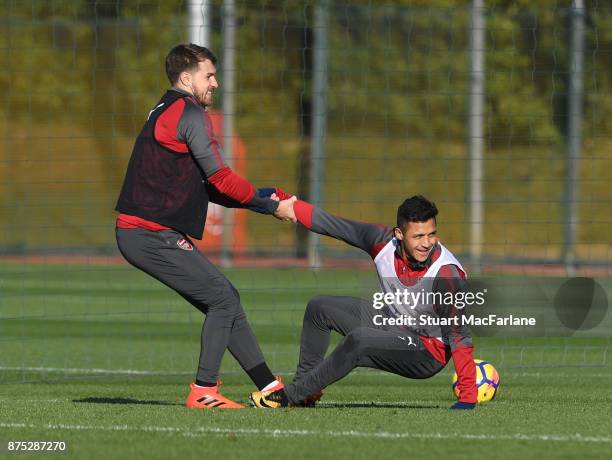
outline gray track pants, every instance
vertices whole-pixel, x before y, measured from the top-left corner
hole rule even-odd
[[[434,358],[425,347],[417,335],[402,327],[391,327],[375,326],[372,320],[375,314],[381,313],[372,307],[372,302],[353,297],[329,296],[317,296],[310,300],[306,309],[303,322],[299,362],[293,383],[284,388],[290,403],[297,403],[318,392],[347,375],[352,370],[357,367],[368,367],[382,370],[410,378],[419,379],[430,378],[445,367]],[[325,355],[332,329],[345,337],[326,359]]]
[[[227,278],[194,246],[192,250],[184,250],[177,244],[184,236],[173,230],[155,232],[142,229],[117,229],[116,234],[119,250],[128,262],[173,289],[199,310],[206,315],[202,330],[200,358],[196,378],[200,381],[214,383],[217,379],[222,358],[226,347],[244,369],[249,370],[264,362],[263,355],[248,322],[240,300],[239,293]]]

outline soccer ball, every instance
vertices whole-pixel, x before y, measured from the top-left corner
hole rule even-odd
[[[478,390],[478,395],[477,399],[479,403],[490,401],[496,396],[498,390],[500,379],[499,374],[495,368],[489,362],[479,359],[473,359],[476,366],[476,383]],[[458,378],[456,373],[454,373],[452,381],[452,388],[458,399],[460,397],[458,387],[457,389]]]

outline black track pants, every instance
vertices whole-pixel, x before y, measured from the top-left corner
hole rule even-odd
[[[264,362],[264,358],[243,310],[238,292],[228,279],[193,245],[191,250],[183,249],[178,243],[184,236],[173,230],[155,232],[142,229],[116,229],[118,248],[129,263],[150,275],[176,291],[206,316],[202,329],[200,358],[196,378],[204,382],[216,382],[223,354],[227,348],[244,370],[249,370]]]
[[[335,296],[317,296],[309,302],[304,315],[299,362],[293,383],[284,388],[290,403],[297,403],[316,393],[345,376],[356,367],[368,367],[382,370],[410,378],[419,379],[429,378],[445,367],[433,357],[425,347],[417,335],[402,327],[376,326],[373,321],[374,315],[382,313],[372,307],[372,302],[353,297]],[[332,330],[342,334],[344,338],[326,359],[325,355]]]

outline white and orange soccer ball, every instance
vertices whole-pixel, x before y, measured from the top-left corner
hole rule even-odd
[[[499,374],[493,365],[481,359],[473,359],[476,366],[476,383],[478,390],[478,402],[480,403],[490,401],[496,396],[499,387],[500,379]],[[453,391],[458,399],[460,396],[457,386],[457,374],[455,373],[452,380],[452,385]]]

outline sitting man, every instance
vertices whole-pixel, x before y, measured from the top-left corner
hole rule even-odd
[[[381,292],[374,295],[374,301],[342,296],[317,296],[310,300],[304,314],[299,362],[293,383],[280,390],[254,392],[249,396],[254,406],[261,408],[314,405],[326,387],[344,377],[357,367],[375,368],[413,379],[429,378],[441,371],[452,357],[458,377],[459,400],[452,409],[473,409],[477,401],[476,375],[471,334],[462,319],[466,313],[465,304],[456,301],[455,294],[467,291],[466,272],[452,253],[439,242],[436,221],[438,211],[434,203],[422,196],[412,196],[398,207],[396,227],[363,223],[334,216],[306,202],[298,200],[293,204],[297,220],[311,231],[338,239],[365,251],[372,257],[379,277]],[[332,329],[345,337],[329,356],[325,356]],[[383,306],[377,301],[389,293],[395,300]],[[288,195],[277,189],[271,198],[284,200]],[[399,318],[404,318],[404,324],[397,326]]]

